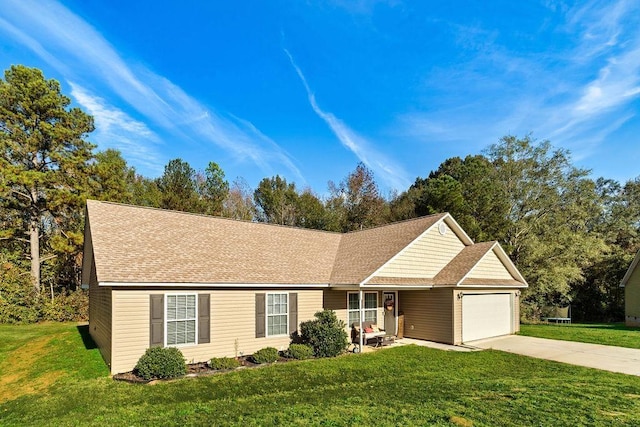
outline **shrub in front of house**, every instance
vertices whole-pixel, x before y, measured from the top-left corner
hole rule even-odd
[[[146,350],[145,354],[141,356],[136,365],[134,371],[138,375],[146,380],[155,379],[162,379],[175,378],[186,374],[186,365],[184,357],[182,353],[179,349],[172,347],[162,348],[164,347],[153,347]]]
[[[209,365],[212,369],[219,370],[223,370],[234,369],[240,366],[240,362],[237,359],[229,357],[223,357],[219,358],[213,358],[209,361]]]
[[[257,351],[253,354],[252,358],[254,362],[259,364],[270,363],[274,362],[278,359],[279,355],[277,349],[273,347],[266,347]]]
[[[301,343],[311,346],[316,357],[334,357],[344,352],[349,344],[345,323],[337,318],[336,314],[331,310],[324,310],[314,314],[315,319],[300,323],[300,334],[299,339]]]
[[[300,360],[308,359],[313,357],[314,351],[312,347],[305,344],[301,344],[291,343],[287,351],[287,357]]]

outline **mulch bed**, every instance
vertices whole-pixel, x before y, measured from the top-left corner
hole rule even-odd
[[[271,365],[272,364],[258,364],[252,361],[251,356],[243,356],[238,358],[240,365],[238,368],[223,370],[219,370],[213,369],[205,362],[196,363],[187,365],[187,372],[185,377],[194,377],[220,374],[239,369],[252,368]],[[113,380],[139,384],[145,384],[154,383],[158,381],[169,381],[161,379],[146,380],[136,375],[134,371],[122,373],[113,375]],[[295,360],[290,358],[280,357],[275,363],[280,363],[289,362]]]

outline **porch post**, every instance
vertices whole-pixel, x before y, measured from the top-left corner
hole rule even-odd
[[[363,292],[361,288],[359,288],[359,324],[360,328],[359,339],[359,347],[361,353],[362,351],[364,338],[363,340],[364,333],[363,324],[364,313],[363,298]]]

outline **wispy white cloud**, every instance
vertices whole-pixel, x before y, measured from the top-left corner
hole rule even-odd
[[[141,65],[132,68],[108,41],[92,26],[56,1],[8,0],[3,3],[2,14],[6,19],[0,17],[0,30],[32,51],[69,80],[85,86],[101,86],[100,93],[104,90],[117,96],[143,116],[153,127],[167,131],[192,144],[213,144],[240,161],[251,161],[269,173],[273,164],[283,165],[300,180],[305,181],[290,156],[272,140],[258,130],[246,120],[238,120],[212,110],[185,92],[177,85]]]
[[[570,149],[576,159],[588,158],[613,133],[636,116],[631,104],[640,98],[640,14],[640,3],[633,0],[619,0],[615,2],[590,1],[571,8],[562,2],[547,2],[547,6],[561,18],[556,28],[545,28],[540,30],[566,34],[568,42],[561,50],[550,49],[545,51],[512,50],[499,44],[492,31],[474,27],[451,26],[459,33],[454,37],[473,57],[468,63],[456,64],[456,69],[443,69],[429,76],[430,81],[437,81],[439,87],[450,88],[435,100],[429,111],[415,111],[399,115],[397,123],[401,134],[433,141],[454,141],[458,143],[486,143],[488,137],[494,142],[505,133],[522,134],[534,131],[538,137],[549,138],[553,143]]]
[[[388,185],[393,189],[403,189],[407,187],[410,182],[405,171],[399,166],[381,153],[374,149],[371,142],[359,135],[333,114],[320,108],[313,93],[310,88],[306,78],[290,53],[287,49],[283,49],[301,81],[307,94],[308,100],[314,112],[327,124],[334,134],[342,144],[356,155],[366,166],[370,168]]]
[[[94,117],[96,133],[93,137],[102,148],[114,148],[127,154],[129,160],[134,163],[143,165],[149,170],[160,173],[162,170],[160,157],[155,146],[160,143],[160,138],[143,123],[134,119],[121,110],[109,104],[102,98],[91,93],[86,89],[75,83],[69,82],[72,89],[71,96]]]

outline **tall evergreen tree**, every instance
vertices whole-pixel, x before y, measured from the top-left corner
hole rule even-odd
[[[161,193],[160,204],[161,208],[166,209],[197,213],[201,213],[200,199],[197,191],[196,176],[196,172],[187,162],[179,158],[171,160],[165,167],[163,175],[157,179],[157,185]]]
[[[53,252],[41,257],[42,250],[55,252],[48,237],[55,228],[60,231],[58,243],[68,238],[74,241],[75,237],[65,232],[64,227],[68,225],[71,217],[82,211],[82,206],[87,185],[88,163],[92,156],[93,146],[84,139],[94,130],[93,118],[77,108],[69,108],[70,99],[61,93],[58,81],[45,79],[40,70],[19,65],[9,68],[0,82],[0,193],[2,207],[12,220],[11,234],[17,239],[28,242],[28,248],[25,252],[29,260],[34,289],[39,293],[41,289],[41,263],[56,256]]]
[[[204,174],[198,174],[196,178],[198,191],[203,202],[204,213],[211,215],[221,215],[223,210],[223,204],[229,193],[229,183],[225,179],[225,173],[216,162],[210,162],[204,172]]]

